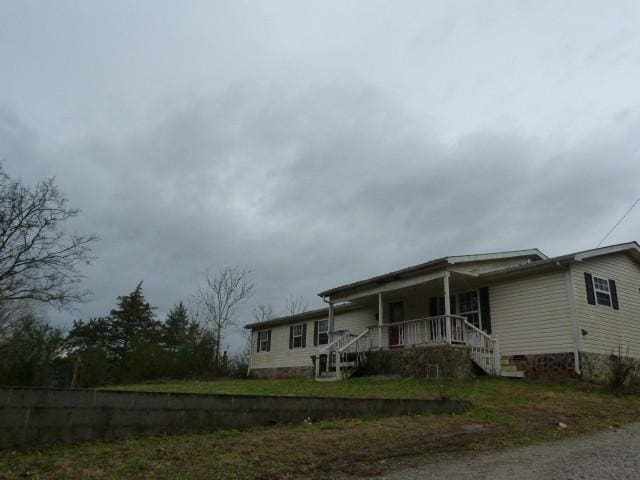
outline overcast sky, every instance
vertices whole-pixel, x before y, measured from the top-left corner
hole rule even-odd
[[[257,291],[244,313],[262,302],[280,309],[287,295],[304,295],[313,307],[321,305],[316,292],[347,282],[446,255],[538,247],[550,256],[594,247],[640,193],[640,2],[564,1],[327,2],[65,1],[0,0],[0,156],[8,173],[30,183],[52,175],[82,214],[72,228],[99,235],[96,264],[86,269],[85,286],[94,292],[93,300],[73,312],[51,313],[58,323],[109,313],[117,296],[128,293],[143,279],[146,296],[162,318],[169,306],[193,293],[202,270],[237,264],[252,269]],[[640,239],[640,206],[629,215],[606,243]]]

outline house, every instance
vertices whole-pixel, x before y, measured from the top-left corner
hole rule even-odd
[[[268,377],[314,375],[317,379],[340,380],[358,368],[367,373],[431,376],[463,376],[482,371],[488,374],[520,377],[569,376],[601,381],[605,378],[611,355],[621,349],[625,355],[640,357],[640,246],[635,241],[549,258],[537,249],[444,257],[392,272],[329,289],[318,294],[327,304],[326,308],[247,325],[251,332],[251,351],[250,370],[255,376]]]

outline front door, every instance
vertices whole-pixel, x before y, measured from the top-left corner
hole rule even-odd
[[[389,304],[389,321],[393,324],[405,321],[404,320],[404,306],[403,302],[394,302]],[[389,327],[389,347],[400,346],[402,343],[402,326],[398,325]]]

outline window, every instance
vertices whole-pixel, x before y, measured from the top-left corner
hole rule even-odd
[[[471,291],[469,292],[463,293],[458,296],[459,315],[466,317],[469,322],[477,328],[481,328],[480,321],[478,296],[477,291]]]
[[[593,280],[596,302],[599,305],[612,306],[612,301],[609,280],[594,276],[593,275]]]
[[[315,345],[325,345],[329,343],[328,324],[329,324],[328,320],[320,320],[315,322],[315,328],[316,332]]]
[[[271,335],[271,330],[266,330],[258,332],[257,352],[266,352],[270,351]]]
[[[430,316],[437,316],[445,314],[445,306],[444,297],[431,297]],[[456,295],[450,295],[450,308],[451,314],[456,314]]]
[[[587,302],[591,305],[598,305],[612,308],[614,310],[619,310],[619,306],[616,283],[613,279],[608,279],[594,275],[588,272],[584,272]]]
[[[306,324],[299,324],[290,327],[290,349],[295,348],[306,348]]]

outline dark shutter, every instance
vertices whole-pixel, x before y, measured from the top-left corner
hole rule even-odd
[[[315,321],[314,324],[314,331],[313,338],[314,346],[317,346],[318,344],[318,332],[319,328],[318,321]]]
[[[268,338],[267,341],[267,352],[271,351],[270,350],[271,342],[271,331],[270,329],[267,333]]]
[[[595,294],[593,284],[592,275],[589,273],[585,272],[584,274],[585,280],[587,299],[588,303],[592,305],[596,304]]]
[[[260,333],[259,331],[255,333],[257,333],[257,350],[255,351],[259,352],[261,351],[260,348]]]
[[[305,323],[303,324],[302,335],[302,348],[305,348],[306,346],[307,327],[307,324]]]
[[[289,349],[293,349],[293,326],[290,326],[289,344]]]
[[[611,296],[612,304],[613,309],[618,310],[619,310],[619,306],[617,292],[616,284],[614,280],[609,279],[609,287]]]
[[[450,295],[450,312],[455,315],[457,310],[456,297],[455,295]]]
[[[436,297],[431,297],[429,300],[429,316],[437,316],[438,314],[438,298]]]
[[[483,287],[479,289],[479,294],[480,310],[483,329],[489,334],[493,333],[492,332],[491,318],[489,298],[489,287]]]

